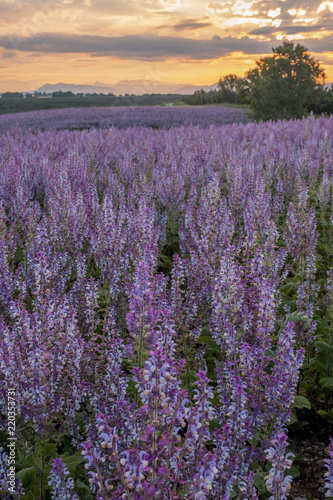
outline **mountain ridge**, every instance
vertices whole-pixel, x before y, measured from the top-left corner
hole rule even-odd
[[[216,84],[199,86],[190,84],[172,84],[163,82],[159,82],[151,80],[122,80],[117,83],[110,85],[99,82],[95,82],[93,85],[63,83],[51,84],[45,84],[36,91],[48,93],[63,91],[61,92],[66,92],[70,91],[76,94],[79,93],[98,93],[106,94],[111,93],[116,95],[125,94],[133,94],[137,95],[150,94],[192,94],[197,90],[203,89],[207,91],[216,87]]]

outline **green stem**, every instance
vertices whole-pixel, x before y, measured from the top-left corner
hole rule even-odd
[[[40,490],[41,500],[45,500],[46,498],[46,488],[44,476],[45,462],[45,445],[44,441],[42,441],[42,445],[43,449],[41,459],[42,457],[42,461],[40,475]]]

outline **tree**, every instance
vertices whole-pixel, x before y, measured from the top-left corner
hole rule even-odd
[[[305,47],[299,44],[295,45],[290,42],[285,42],[280,46],[273,48],[273,56],[262,58],[256,62],[256,68],[247,72],[247,78],[250,89],[250,102],[256,119],[300,118],[308,113],[312,102],[316,101],[316,94],[325,80],[325,73],[319,62],[313,58]]]
[[[6,92],[2,94],[2,99],[23,99],[23,94],[19,92]]]
[[[250,92],[249,82],[247,78],[240,78],[238,79],[237,88],[237,103],[242,104],[249,104],[250,100],[249,98]]]
[[[202,89],[198,90],[196,90],[193,95],[186,95],[182,97],[182,101],[186,103],[186,104],[195,105],[201,105],[205,104],[209,102],[208,97],[208,93],[206,92]]]
[[[319,115],[324,114],[329,115],[333,114],[333,85],[327,88],[326,89],[324,85],[317,94],[316,99],[312,102],[310,106],[310,110]]]
[[[60,90],[52,93],[52,98],[64,98],[73,97],[76,95],[73,92],[69,91],[65,91],[65,92]]]
[[[229,74],[219,79],[218,85],[219,101],[222,102],[229,102],[233,103],[237,102],[237,91],[239,83],[239,77],[234,74]]]

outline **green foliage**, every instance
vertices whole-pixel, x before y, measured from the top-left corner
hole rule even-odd
[[[223,102],[245,104],[249,104],[249,87],[246,78],[241,78],[234,74],[229,74],[219,80],[218,84],[219,88],[218,91],[220,99],[219,102]]]
[[[148,94],[140,96],[130,95],[132,96],[115,96],[111,94],[107,95],[89,94],[84,95],[80,94],[73,94],[70,92],[57,92],[52,95],[33,95],[24,97],[22,94],[10,93],[3,94],[0,100],[0,114],[15,113],[39,110],[58,109],[78,107],[107,107],[130,106],[148,106],[161,105],[178,101],[182,98],[182,94]]]
[[[194,95],[183,96],[182,101],[187,104],[192,105],[215,104],[225,103],[234,104],[249,104],[249,87],[245,78],[241,78],[234,74],[229,74],[220,78],[218,84],[218,88],[207,92],[202,89],[195,91]]]
[[[2,99],[8,100],[9,99],[14,99],[19,100],[24,98],[23,94],[19,92],[6,92],[2,94]]]
[[[331,389],[333,388],[333,377],[325,376],[327,377],[322,377],[319,381],[320,385],[324,388]]]
[[[71,446],[67,446],[68,450],[59,455],[59,443],[49,441],[39,441],[35,442],[34,446],[27,448],[17,448],[17,473],[16,471],[17,478],[21,480],[25,493],[24,498],[27,500],[35,500],[40,497],[40,492],[46,500],[51,498],[50,486],[48,484],[48,477],[50,473],[52,461],[57,457],[61,457],[66,465],[71,476],[79,476],[82,469],[83,459],[82,455],[78,452],[74,452]],[[81,498],[88,500],[92,498],[88,485],[84,484],[81,479],[85,480],[85,476],[76,481],[77,488],[82,494]],[[64,442],[68,439],[63,435]]]
[[[219,80],[218,84],[219,88],[218,90],[221,101],[219,102],[226,102],[237,103],[237,92],[238,82],[239,78],[234,74],[229,74]]]
[[[158,259],[158,270],[169,276],[172,268],[172,260],[174,255],[179,252],[179,224],[172,219],[168,219],[167,223],[166,232],[166,241],[159,253]]]
[[[317,92],[320,87],[319,83],[324,83],[325,74],[319,63],[311,56],[306,48],[299,44],[295,45],[290,42],[284,42],[283,44],[273,49],[273,56],[262,58],[256,62],[256,67],[247,73],[250,89],[250,101],[256,120],[301,118],[309,113],[309,104],[315,101]]]
[[[328,88],[323,87],[319,88],[314,99],[312,103],[309,104],[309,110],[318,115],[324,114],[328,116],[333,114],[333,84]]]
[[[292,403],[291,408],[295,408],[300,409],[304,408],[311,409],[311,404],[309,400],[305,397],[298,395],[297,394],[294,398],[294,402]]]

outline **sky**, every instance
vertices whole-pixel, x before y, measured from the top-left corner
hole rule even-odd
[[[0,0],[0,91],[31,91],[46,83],[59,83],[92,84],[97,81],[110,85],[124,79],[147,81],[147,91],[153,91],[154,82],[163,82],[200,85],[213,85],[222,76],[233,73],[243,76],[248,69],[252,68],[260,57],[271,54],[271,49],[286,40],[298,42],[307,47],[315,58],[321,62],[326,71],[328,82],[333,82],[333,1],[309,0],[232,1],[186,0]]]

